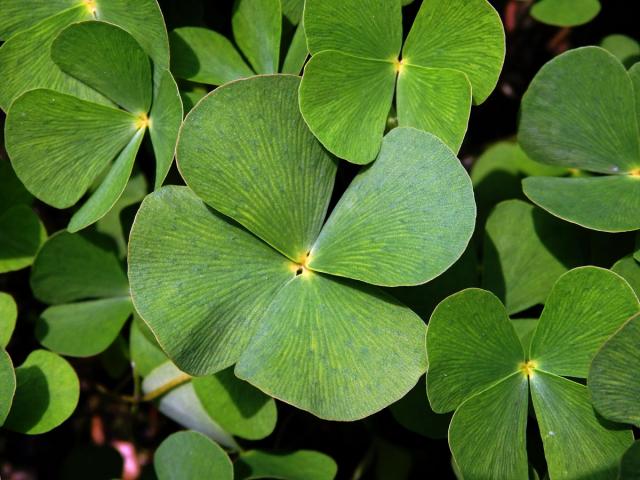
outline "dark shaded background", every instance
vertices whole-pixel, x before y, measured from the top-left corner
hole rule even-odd
[[[149,463],[154,450],[167,435],[181,428],[158,413],[152,405],[141,405],[138,411],[132,412],[130,404],[119,401],[115,395],[133,390],[127,361],[124,355],[127,345],[126,335],[104,354],[90,359],[70,359],[80,376],[82,392],[79,406],[72,418],[49,434],[31,437],[0,430],[0,475],[4,479],[20,480],[24,479],[75,478],[97,479],[118,477],[119,458],[113,451],[91,447],[102,442],[106,445],[118,440],[134,445],[143,462]],[[430,440],[407,430],[398,424],[387,410],[361,421],[350,423],[326,422],[279,402],[279,421],[275,433],[261,442],[241,442],[245,448],[288,449],[314,449],[327,453],[338,462],[340,479],[404,478],[400,472],[410,469],[410,478],[449,478],[450,456],[446,440]],[[527,15],[528,1],[494,0],[493,4],[502,16],[507,32],[507,53],[505,65],[497,89],[484,104],[473,109],[466,139],[459,156],[467,168],[490,143],[516,135],[519,102],[533,76],[547,60],[569,48],[599,43],[607,34],[620,33],[639,38],[637,17],[631,14],[629,0],[602,0],[603,8],[599,16],[587,25],[571,29],[561,29],[540,24]],[[39,347],[33,335],[35,320],[44,307],[32,298],[29,287],[29,269],[0,276],[0,290],[13,294],[20,308],[16,331],[8,349],[16,365],[20,365],[31,350]],[[170,30],[178,26],[203,24],[230,36],[231,1],[160,0]],[[35,206],[50,233],[65,227],[70,215],[37,202]],[[357,169],[342,162],[335,194],[340,196]],[[544,460],[536,431],[530,431],[531,461],[544,468]],[[409,29],[421,2],[416,1],[404,9],[405,34]],[[68,464],[83,465],[95,473],[74,475],[72,470],[62,474]],[[152,178],[152,155],[143,152],[142,168]],[[169,178],[171,183],[181,183],[175,168]],[[114,466],[101,474],[97,469],[101,464]],[[101,386],[107,388],[113,395],[100,393]],[[153,478],[148,466],[145,474]]]

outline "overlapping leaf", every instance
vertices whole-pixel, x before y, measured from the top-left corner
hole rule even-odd
[[[581,25],[589,22],[599,14],[601,7],[599,0],[583,0],[576,2],[573,0],[540,0],[535,3],[531,9],[531,15],[537,20],[544,23],[555,26],[569,27]]]
[[[54,235],[43,245],[34,263],[31,279],[31,286],[36,297],[42,301],[52,305],[42,313],[36,324],[36,337],[46,347],[61,354],[82,357],[95,355],[107,349],[115,339],[133,310],[128,291],[128,283],[122,267],[116,255],[106,247],[99,243],[100,238],[93,240],[80,234],[61,232]]]
[[[167,70],[157,71],[154,89],[151,73],[152,64],[142,45],[126,30],[106,22],[88,21],[70,25],[59,32],[51,44],[51,58],[56,69],[93,94],[89,96],[45,82],[41,85],[49,88],[28,91],[14,100],[8,113],[6,128],[6,147],[17,174],[29,191],[43,201],[58,208],[73,206],[104,171],[109,171],[86,203],[74,214],[68,227],[70,231],[78,231],[103,217],[122,195],[132,171],[134,161],[144,134],[149,128],[156,157],[156,187],[161,184],[170,166],[182,117],[182,109],[176,84]]]
[[[638,299],[625,281],[612,272],[594,267],[584,267],[572,270],[560,277],[552,289],[534,334],[528,354],[524,350],[513,326],[498,299],[487,291],[470,289],[449,297],[438,306],[431,319],[427,337],[429,364],[427,379],[429,400],[437,413],[455,410],[449,432],[449,441],[455,460],[463,476],[471,478],[529,478],[525,441],[529,382],[533,404],[542,437],[550,478],[611,478],[617,470],[620,457],[634,439],[630,431],[602,421],[594,412],[586,386],[564,377],[585,378],[590,363],[599,345],[629,317],[640,310]]]
[[[523,180],[524,193],[535,203],[560,218],[597,230],[614,232],[640,229],[640,218],[637,214],[640,204],[640,143],[638,119],[640,111],[635,100],[640,83],[634,81],[636,68],[628,72],[618,59],[600,47],[584,47],[565,53],[545,65],[534,79],[523,99],[519,140],[526,153],[539,162],[589,171],[600,175],[581,178],[552,178],[534,177]]]
[[[463,253],[472,231],[475,213],[470,181],[452,153],[437,138],[414,129],[399,129],[388,135],[378,162],[360,172],[321,232],[334,179],[335,163],[308,131],[297,109],[298,78],[287,76],[263,76],[231,83],[213,92],[190,113],[184,124],[178,150],[179,169],[196,194],[184,187],[165,187],[145,199],[131,233],[129,273],[134,303],[167,354],[184,371],[198,375],[213,374],[237,362],[236,374],[264,391],[322,417],[343,420],[361,418],[399,399],[414,385],[425,365],[423,346],[424,325],[416,315],[374,287],[332,275],[383,285],[419,284],[446,270]],[[406,192],[391,201],[403,188]],[[347,228],[354,217],[359,221]],[[384,262],[387,254],[395,260]]]
[[[0,213],[0,273],[10,272],[23,269],[31,265],[38,250],[47,237],[46,231],[37,214],[28,205],[16,205]]]
[[[394,87],[397,82],[396,105],[399,125],[418,128],[435,134],[454,150],[458,150],[465,134],[472,100],[481,104],[494,88],[504,59],[504,35],[498,15],[486,0],[427,1],[423,3],[403,48],[401,8],[401,0],[387,0],[344,2],[337,0],[310,0],[305,3],[304,22],[311,59],[305,68],[300,94],[300,109],[311,130],[325,147],[337,156],[359,164],[369,163],[375,158],[380,148],[387,117],[393,101]]]
[[[633,369],[629,369],[629,365],[636,365],[640,357],[640,315],[635,315],[616,332],[600,349],[594,358],[590,368],[588,384],[593,403],[598,412],[606,418],[615,421],[640,426],[640,404],[638,400],[640,396],[640,383]]]
[[[278,0],[236,0],[232,17],[232,29],[235,42],[240,51],[224,36],[210,29],[199,27],[180,27],[170,33],[171,55],[171,69],[176,78],[212,85],[221,85],[229,81],[249,77],[255,74],[272,74],[277,72],[299,74],[308,54],[304,31],[301,23],[296,29],[281,68],[280,57],[283,15],[291,19],[294,25],[299,23],[304,2],[293,0],[282,2]],[[243,56],[248,60],[248,64],[244,61]]]
[[[534,305],[543,303],[558,277],[570,269],[586,262],[586,246],[582,239],[582,232],[574,226],[561,221],[549,215],[541,209],[519,200],[508,200],[497,205],[489,216],[486,224],[484,244],[484,262],[482,287],[493,292],[503,301],[509,315],[520,312]]]
[[[64,422],[74,411],[78,402],[80,389],[78,377],[72,367],[61,357],[51,352],[43,350],[35,350],[30,354],[22,365],[16,368],[15,373],[16,384],[14,401],[3,427],[27,434],[39,434],[47,432]],[[4,351],[0,352],[5,355]]]

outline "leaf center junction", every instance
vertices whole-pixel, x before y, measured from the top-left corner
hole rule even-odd
[[[520,371],[526,376],[530,378],[534,375],[535,370],[537,367],[537,362],[530,360],[529,361],[521,363],[519,366]]]
[[[292,264],[292,269],[295,273],[296,276],[304,275],[310,273],[310,269],[309,269],[308,265],[310,258],[310,252],[307,252],[302,259],[298,262]]]
[[[95,17],[97,9],[96,2],[95,0],[84,0],[84,3],[88,11]]]
[[[140,129],[147,128],[150,126],[150,120],[146,113],[143,113],[138,116],[135,123],[136,129]]]
[[[632,177],[640,179],[640,167],[630,170],[629,175]]]
[[[401,74],[404,69],[404,65],[405,63],[403,59],[394,59],[393,64],[394,64],[394,68],[396,72],[396,73]]]

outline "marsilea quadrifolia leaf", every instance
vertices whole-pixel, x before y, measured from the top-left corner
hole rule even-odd
[[[398,125],[422,129],[435,134],[455,152],[459,149],[466,130],[472,102],[479,104],[487,98],[496,85],[505,54],[504,32],[499,16],[486,0],[424,0],[403,46],[401,0],[306,0],[304,13],[304,26],[311,57],[305,68],[300,91],[301,112],[313,133],[326,148],[339,157],[358,164],[365,164],[374,160],[379,152],[395,92]]]
[[[130,241],[129,275],[134,304],[172,360],[184,371],[197,375],[212,374],[236,363],[235,374],[269,394],[325,418],[347,420],[362,418],[401,398],[425,371],[425,326],[419,317],[376,287],[421,284],[444,272],[464,251],[474,227],[475,207],[470,179],[453,153],[433,135],[410,128],[398,128],[386,136],[378,161],[360,171],[325,223],[337,162],[312,135],[298,111],[298,77],[274,75],[232,82],[212,92],[187,116],[178,146],[178,165],[188,187],[165,187],[146,198],[133,225]]]

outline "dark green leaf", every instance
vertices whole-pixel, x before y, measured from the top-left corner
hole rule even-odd
[[[301,450],[290,453],[274,453],[257,450],[253,450],[242,453],[235,464],[236,480],[243,480],[267,478],[272,478],[290,480],[333,480],[337,472],[337,465],[330,457],[319,452],[308,450]]]

